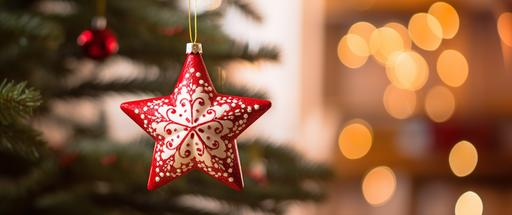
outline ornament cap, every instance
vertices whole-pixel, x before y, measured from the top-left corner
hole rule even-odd
[[[91,24],[93,29],[100,30],[105,29],[107,25],[107,21],[106,17],[102,16],[97,16],[92,19]]]
[[[186,54],[187,54],[194,53],[192,54],[202,53],[202,44],[200,43],[187,43],[186,46]]]

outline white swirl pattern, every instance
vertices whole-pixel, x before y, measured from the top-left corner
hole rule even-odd
[[[176,99],[176,106],[163,106],[158,109],[158,113],[162,115],[164,120],[158,123],[151,125],[158,135],[163,136],[165,144],[160,155],[164,161],[173,155],[174,160],[173,167],[178,168],[182,165],[187,165],[194,157],[198,161],[202,161],[207,166],[212,166],[212,155],[222,159],[226,157],[226,146],[221,137],[229,132],[234,123],[229,120],[221,118],[225,111],[230,109],[229,105],[223,104],[219,106],[211,104],[209,95],[205,93],[203,87],[197,87],[194,92],[189,92],[187,88],[183,86],[177,94]]]

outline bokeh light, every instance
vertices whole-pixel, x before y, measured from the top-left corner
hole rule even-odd
[[[397,119],[405,119],[410,117],[414,113],[417,101],[416,94],[414,91],[400,89],[391,84],[386,89],[384,93],[383,100],[384,106],[387,112],[393,117]]]
[[[449,164],[452,171],[456,176],[461,177],[467,176],[473,172],[478,162],[478,155],[477,150],[470,142],[466,141],[459,141],[451,150],[449,156]]]
[[[214,10],[218,8],[222,5],[222,0],[211,0],[209,4],[208,10]]]
[[[346,34],[339,42],[337,51],[339,60],[345,65],[350,68],[358,68],[365,64],[367,60],[369,55],[369,51],[368,46],[364,39],[360,36],[353,34]]]
[[[409,36],[409,33],[407,28],[403,25],[399,23],[395,22],[389,22],[391,23],[387,23],[384,27],[388,27],[394,30],[400,34],[403,44],[404,51],[405,50],[410,50],[412,47],[412,42]]]
[[[386,166],[380,166],[373,169],[367,173],[363,180],[362,185],[362,190],[364,197],[368,203],[374,206],[382,205],[388,201],[393,195],[396,189],[396,177],[392,169]]]
[[[374,30],[375,32],[376,28],[376,27],[370,23],[368,22],[357,22],[350,27],[347,34],[354,34],[359,36],[364,39],[367,44],[371,43],[370,42],[370,38]]]
[[[477,193],[471,191],[467,191],[459,197],[456,203],[455,208],[455,215],[482,215],[483,213],[483,204],[481,199]]]
[[[386,73],[388,78],[393,85],[401,89],[411,90],[414,91],[420,89],[424,86],[428,79],[429,73],[429,69],[428,65],[426,61],[422,56],[417,53],[413,51],[408,51],[404,52],[396,52],[391,56],[386,64]]]
[[[401,35],[395,30],[391,28],[387,27],[383,27],[375,30],[372,34],[370,38],[370,44],[369,42],[370,51],[377,60],[382,63],[386,63],[388,59],[393,53],[404,50],[404,45]]]
[[[426,96],[425,103],[425,110],[428,116],[432,121],[440,123],[448,120],[453,114],[455,110],[455,100],[454,96],[449,89],[443,86],[435,86],[429,90]]]
[[[437,61],[437,72],[441,80],[447,85],[453,87],[458,87],[462,85],[466,80],[468,76],[468,69],[469,71],[468,63],[465,57],[459,52],[455,50],[446,50],[442,52]]]
[[[454,37],[457,33],[459,29],[459,17],[457,12],[455,8],[449,4],[445,2],[435,2],[429,9],[428,13],[436,18],[439,22],[442,28],[443,38],[450,39]]]
[[[349,159],[358,159],[362,157],[367,154],[370,149],[372,145],[372,132],[371,128],[368,123],[362,120],[358,119],[350,122],[344,127],[339,136],[338,141],[339,147],[343,155]]]
[[[437,49],[440,45],[442,41],[443,36],[443,32],[442,27],[438,20],[433,16],[427,13],[418,13],[413,15],[410,20],[408,26],[410,36],[413,42],[419,47],[425,50],[429,50],[431,51]]]
[[[499,35],[502,41],[508,46],[512,47],[512,12],[504,12],[498,17],[497,26]]]

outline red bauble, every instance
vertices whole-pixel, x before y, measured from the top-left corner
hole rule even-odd
[[[267,175],[267,170],[265,162],[261,159],[257,159],[250,164],[249,168],[249,172],[248,176],[252,179],[257,183],[262,186],[267,184],[268,180]]]
[[[117,52],[119,47],[116,37],[110,29],[106,28],[100,29],[95,29],[91,28],[82,32],[77,39],[78,44],[82,49],[85,55],[93,59],[98,60],[102,60]]]
[[[264,100],[219,94],[215,89],[205,67],[200,51],[200,46],[196,46],[186,57],[184,65],[175,88],[170,95],[122,103],[120,108],[156,141],[154,149],[147,188],[151,190],[159,187],[194,169],[201,171],[222,182],[234,189],[239,190],[243,189],[243,183],[237,148],[236,139],[241,133],[269,109],[271,105],[270,101]]]

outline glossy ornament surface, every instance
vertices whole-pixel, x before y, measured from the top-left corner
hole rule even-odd
[[[174,90],[170,95],[142,100],[126,102],[121,105],[121,109],[156,141],[154,149],[148,183],[148,189],[153,190],[181,176],[194,169],[199,170],[224,183],[235,190],[241,190],[244,186],[238,154],[236,139],[246,128],[254,122],[270,108],[272,102],[265,100],[225,95],[220,94],[216,92],[206,69],[200,52],[188,52],[180,76]]]
[[[77,42],[86,56],[92,59],[98,60],[102,60],[116,53],[117,53],[119,47],[117,39],[113,32],[107,28],[98,29],[94,28],[89,28],[82,32],[77,39]]]

